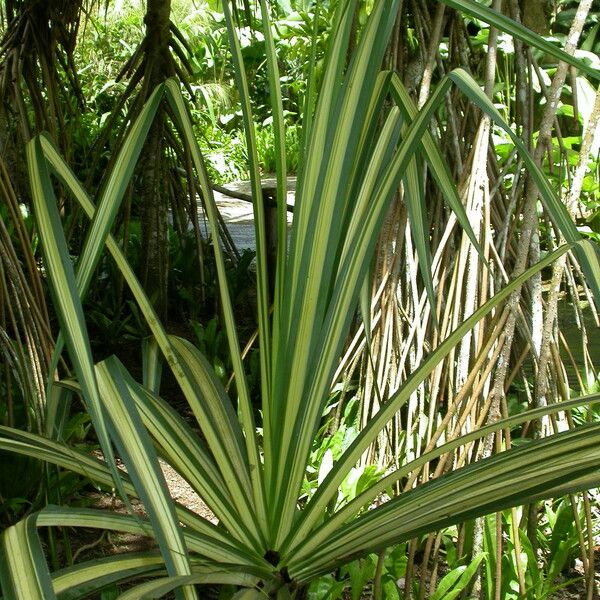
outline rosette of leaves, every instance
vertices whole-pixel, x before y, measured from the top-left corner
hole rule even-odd
[[[239,597],[300,597],[311,580],[361,556],[465,520],[517,505],[598,485],[600,458],[600,424],[589,424],[500,453],[430,481],[370,509],[374,501],[421,466],[498,429],[598,400],[597,394],[524,412],[442,445],[376,480],[347,504],[335,505],[341,483],[378,434],[426,377],[477,322],[502,303],[531,276],[571,249],[597,291],[600,272],[596,250],[581,238],[560,201],[517,137],[466,71],[455,70],[442,79],[426,105],[418,111],[395,74],[380,69],[399,1],[375,2],[348,67],[345,61],[356,1],[340,2],[333,25],[325,72],[314,114],[304,117],[304,143],[289,251],[287,243],[285,133],[277,64],[267,8],[261,1],[277,149],[278,247],[273,296],[269,291],[265,223],[252,116],[241,54],[229,3],[223,3],[244,118],[255,212],[261,403],[262,422],[256,423],[237,335],[222,250],[214,244],[221,304],[235,379],[235,399],[230,398],[206,358],[188,341],[167,333],[109,230],[162,98],[168,102],[170,116],[185,137],[205,199],[213,239],[218,239],[217,212],[206,171],[179,88],[172,80],[157,88],[130,129],[96,207],[46,135],[36,138],[27,147],[37,222],[61,330],[57,354],[65,347],[77,379],[60,384],[82,396],[105,454],[103,462],[58,442],[8,428],[0,428],[0,449],[31,455],[83,474],[102,485],[115,486],[123,498],[140,498],[146,517],[64,507],[48,507],[28,517],[2,534],[0,579],[5,597],[20,599],[82,598],[103,586],[144,578],[119,596],[123,598],[159,597],[173,590],[186,600],[198,597],[195,583],[237,584]],[[399,184],[410,190],[409,216],[429,301],[436,302],[427,247],[426,204],[419,190],[418,166],[425,160],[462,226],[469,232],[468,220],[428,125],[453,85],[512,137],[540,191],[546,209],[567,242],[505,286],[446,338],[388,399],[322,478],[310,500],[299,501],[314,438],[329,396],[332,377],[351,326],[384,215]],[[116,356],[94,365],[81,304],[104,246],[113,257],[147,321],[154,340],[147,346],[144,383],[136,382]],[[37,528],[76,526],[133,532],[154,537],[158,550],[88,561],[51,573],[45,559]],[[75,265],[71,265],[54,195],[53,175],[78,202],[91,221],[84,248]],[[447,4],[474,15],[571,63],[598,79],[599,75],[517,24],[471,0],[446,0]],[[217,527],[170,498],[158,461],[159,455],[179,472],[220,520]],[[203,434],[199,437],[158,393],[159,354],[177,381]],[[114,466],[115,451],[127,466],[127,475]]]

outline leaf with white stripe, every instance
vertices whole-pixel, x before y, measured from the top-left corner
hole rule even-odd
[[[37,515],[33,514],[5,530],[0,539],[0,586],[6,600],[56,600],[50,575],[41,543],[37,530]]]
[[[122,375],[121,367],[116,360],[110,358],[97,365],[96,370],[103,402],[113,433],[113,437],[125,465],[153,525],[154,532],[170,575],[190,575],[190,569],[185,543],[183,539],[181,528],[175,516],[174,504],[171,498],[153,446]],[[184,595],[191,600],[196,597],[192,589],[184,588]]]

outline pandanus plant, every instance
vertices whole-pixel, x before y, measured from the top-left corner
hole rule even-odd
[[[600,424],[589,424],[499,453],[384,500],[388,491],[425,464],[498,430],[598,400],[594,395],[538,408],[503,420],[446,443],[389,472],[346,504],[336,502],[340,485],[375,438],[430,373],[480,320],[495,310],[530,277],[570,250],[576,255],[593,290],[599,290],[600,269],[595,248],[583,240],[549,184],[518,138],[466,71],[456,70],[444,77],[422,110],[417,110],[397,75],[380,69],[399,0],[376,1],[348,66],[346,60],[356,0],[340,1],[333,26],[323,80],[318,95],[311,76],[304,120],[304,153],[289,244],[286,217],[284,124],[278,70],[267,6],[261,2],[277,152],[278,244],[273,294],[269,291],[265,223],[251,109],[240,48],[228,2],[223,2],[245,125],[256,227],[256,277],[260,360],[261,424],[256,423],[234,319],[221,248],[214,244],[222,311],[235,378],[235,397],[232,401],[204,356],[188,341],[167,333],[109,230],[160,102],[168,103],[168,115],[193,156],[214,241],[218,239],[215,201],[182,94],[172,80],[157,88],[132,125],[96,207],[47,135],[37,137],[26,147],[32,194],[47,275],[61,327],[54,362],[65,346],[75,378],[49,384],[47,437],[1,427],[0,448],[29,455],[84,475],[100,485],[114,487],[128,506],[134,496],[143,504],[145,516],[49,505],[2,533],[0,580],[5,598],[24,600],[83,597],[105,586],[130,581],[120,599],[159,597],[173,590],[185,600],[197,598],[196,583],[229,583],[239,586],[239,597],[288,597],[302,594],[310,581],[355,558],[492,511],[595,486],[600,482]],[[423,281],[431,302],[436,302],[419,174],[424,162],[473,243],[477,243],[429,125],[453,85],[511,137],[535,182],[546,209],[567,243],[514,279],[452,332],[381,406],[331,468],[308,501],[300,494],[313,444],[330,394],[331,382],[355,315],[382,221],[397,188],[403,185]],[[146,319],[153,337],[145,347],[143,383],[137,382],[115,356],[94,365],[81,304],[104,248],[112,255]],[[130,532],[155,538],[156,552],[123,554],[83,562],[50,573],[38,532],[40,527],[81,527]],[[104,458],[100,460],[60,442],[61,404],[73,393],[80,395],[92,418]],[[91,221],[83,249],[73,265],[57,211],[53,176],[78,203]],[[599,78],[599,74],[517,24],[472,0],[443,0],[446,4],[470,13]],[[217,526],[170,498],[157,457],[175,468],[219,519]],[[200,438],[158,393],[159,356],[172,372],[203,434]],[[127,473],[115,467],[115,453],[125,463]]]

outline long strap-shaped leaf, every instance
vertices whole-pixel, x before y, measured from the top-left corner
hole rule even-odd
[[[173,504],[153,446],[124,380],[120,366],[116,359],[110,357],[95,368],[105,409],[111,425],[112,435],[124,463],[147,512],[168,571],[170,575],[189,575],[191,572],[181,528],[176,518]],[[192,588],[183,588],[184,596],[192,600],[196,597]]]
[[[194,459],[183,468],[183,473],[196,469],[190,480],[202,490],[213,487],[218,491],[207,494],[210,499],[216,493],[229,506],[226,487],[215,467],[210,456],[198,437],[189,430],[179,415],[165,403],[145,390],[125,373],[124,377],[135,400],[144,422],[144,426],[148,428],[164,455],[169,457],[180,456],[181,451],[194,453]],[[64,443],[50,441],[45,438],[7,427],[0,427],[0,448],[34,457],[61,466],[90,478],[93,482],[102,484],[109,488],[113,487],[110,473],[104,462],[92,458],[80,452],[76,452]],[[256,546],[246,541],[253,538],[243,530],[239,512],[234,512],[239,521],[228,532],[176,502],[175,507],[178,520],[184,525],[210,538],[216,537],[225,546],[232,545],[240,549],[256,554]],[[137,491],[126,473],[119,471],[125,490],[129,496],[138,497]],[[149,416],[143,401],[136,397],[136,393],[142,394],[159,409]],[[61,382],[75,392],[80,390],[74,381]],[[222,504],[215,513],[225,510]],[[177,425],[173,427],[173,419]]]
[[[28,142],[26,149],[33,205],[55,307],[73,366],[81,386],[82,396],[95,428],[101,446],[108,463],[111,467],[119,493],[126,499],[115,464],[113,451],[107,429],[100,399],[83,311],[76,286],[75,277],[66,241],[59,217],[56,198],[39,137]]]
[[[281,444],[283,451],[292,433],[296,412],[303,402],[302,396],[311,361],[314,357],[314,342],[319,330],[318,326],[327,308],[329,287],[338,256],[340,238],[345,215],[352,212],[352,201],[349,197],[355,155],[369,112],[379,70],[372,67],[381,63],[390,24],[389,13],[393,14],[397,2],[376,4],[335,103],[326,117],[320,104],[313,128],[310,152],[304,176],[306,180],[298,192],[299,211],[295,211],[286,288],[285,314],[281,345],[286,361],[284,388],[281,395],[285,411],[276,423],[283,426]]]
[[[311,131],[317,95],[316,75],[317,45],[319,37],[319,20],[322,8],[322,0],[316,0],[313,10],[311,39],[310,40],[310,52],[307,67],[305,100],[301,112],[302,123],[299,144],[300,154],[298,168],[298,180],[302,181],[302,174],[305,160],[308,155],[307,144],[311,137]],[[333,42],[329,47],[333,47]]]
[[[587,406],[600,402],[600,394],[587,395],[568,401],[552,404],[528,411],[503,419],[446,443],[420,456],[406,465],[395,470],[359,495],[319,526],[317,530],[311,533],[308,545],[317,548],[359,513],[364,508],[370,505],[372,501],[387,490],[391,489],[395,483],[426,464],[448,453],[473,441],[484,438],[498,431],[514,427],[523,423],[536,420],[546,415],[571,410],[583,406]]]
[[[219,239],[217,209],[212,188],[210,184],[202,155],[195,137],[190,117],[178,86],[174,81],[168,80],[165,85],[166,96],[185,142],[190,150],[195,169],[199,179],[207,212],[212,239],[216,241],[213,246],[217,270],[221,304],[238,395],[238,408],[242,429],[244,433],[249,464],[249,471],[252,484],[255,520],[252,525],[266,538],[267,530],[266,504],[264,497],[263,467],[259,452],[252,406],[237,334],[222,250],[217,241]]]
[[[344,332],[348,326],[348,315],[352,314],[359,288],[359,283],[366,267],[363,261],[372,254],[366,252],[369,243],[378,230],[377,223],[381,222],[381,212],[408,163],[424,130],[427,120],[453,82],[512,136],[541,192],[548,210],[558,224],[566,239],[573,243],[581,239],[565,208],[555,196],[548,183],[519,139],[502,120],[498,112],[468,74],[461,70],[456,70],[443,80],[411,126],[409,132],[392,164],[381,188],[385,193],[376,195],[377,201],[370,204],[368,215],[356,217],[362,218],[356,231],[348,233],[348,240],[352,241],[355,252],[349,253],[345,276],[340,278],[344,287],[338,291],[340,301],[333,299],[330,306],[329,321],[319,328],[323,337],[319,351],[325,362],[315,369],[316,377],[307,397],[320,399],[315,408],[319,408],[324,400],[324,393],[330,377],[330,367],[325,363],[342,341]],[[600,279],[600,268],[597,255],[590,243],[579,243],[574,247],[589,278],[593,289],[600,288],[596,282]],[[375,422],[380,431],[387,421],[376,417],[356,439],[366,438],[361,452],[367,447],[366,436],[374,433]],[[309,425],[314,428],[321,413],[313,408]],[[307,457],[308,448],[295,456],[296,465],[300,465],[300,457]],[[292,471],[294,478],[291,484],[300,487],[299,472]],[[302,436],[308,427],[305,420],[299,420]],[[343,477],[342,472],[334,468],[330,475],[337,474],[338,480],[336,486]],[[293,439],[305,440],[297,431]],[[358,457],[344,465],[349,469]],[[334,492],[331,487],[327,493],[328,501]],[[305,510],[300,521],[308,518]],[[399,391],[404,396],[406,386]],[[319,491],[311,501],[320,497]]]
[[[163,87],[161,84],[152,94],[129,129],[102,191],[98,205],[85,239],[84,244],[76,265],[76,283],[80,298],[85,298],[95,269],[104,249],[105,241],[121,204],[149,130],[153,122],[163,95]],[[62,335],[59,335],[55,348],[52,361],[55,368],[62,349]]]
[[[227,487],[220,472],[216,468],[206,448],[176,411],[163,400],[141,386],[125,373],[124,376],[129,390],[136,403],[146,427],[158,446],[159,452],[167,461],[190,485],[214,513],[225,528],[240,541],[251,547],[255,542],[240,520],[227,492]]]
[[[258,577],[242,573],[236,573],[234,569],[228,570],[223,569],[219,570],[213,568],[212,570],[204,569],[196,569],[200,572],[186,577],[164,577],[138,585],[118,596],[116,600],[138,600],[146,598],[161,598],[183,585],[196,584],[213,584],[239,586],[243,588],[254,589],[256,593],[256,598],[264,598],[265,594],[259,585],[260,581]]]
[[[378,172],[390,161],[385,151],[374,160],[374,148],[377,144],[380,114],[388,92],[388,82],[389,78],[387,74],[380,74],[376,79],[362,128],[358,133],[359,141],[357,147],[358,158],[354,162],[352,166],[352,174],[348,177],[353,180],[349,185],[348,198],[354,198],[363,186],[365,178],[377,181]],[[277,367],[277,379],[274,383],[275,396],[279,398],[286,393],[287,378],[280,373],[291,366],[283,362],[286,357],[289,341],[282,330],[278,329],[274,334],[274,355]],[[282,424],[290,419],[290,415],[283,411],[283,402],[279,399],[278,406],[273,409],[273,429],[281,429]],[[344,210],[334,217],[341,222],[345,221],[341,227],[346,228],[348,222],[356,212],[349,206],[352,202],[347,202]],[[279,444],[285,444],[285,438],[277,435],[274,441],[273,462],[280,458]],[[296,421],[301,421],[305,418],[299,413],[309,409],[307,403],[301,403]],[[336,254],[336,261],[339,261],[339,250],[335,248],[335,244],[331,239],[327,239],[331,246],[331,255]],[[320,353],[313,353],[309,358],[314,363],[318,362]],[[397,134],[393,137],[388,138],[388,145],[395,145],[397,141]],[[278,315],[277,306],[274,312],[274,320],[283,319],[285,315]],[[395,126],[393,124],[387,133],[392,134]],[[311,373],[312,368],[309,364],[306,373]],[[293,433],[292,443],[296,442],[297,438]],[[290,450],[289,455],[294,456],[294,452]],[[279,333],[279,338],[275,337],[275,333]],[[308,344],[310,340],[304,340]]]
[[[342,335],[333,334],[324,336],[323,344],[319,349],[319,360],[314,378],[305,392],[311,402],[306,402],[299,408],[296,426],[291,439],[287,441],[287,463],[281,472],[287,474],[282,484],[282,493],[286,494],[286,503],[281,503],[283,516],[278,518],[283,525],[290,527],[294,514],[288,509],[295,504],[294,500],[305,472],[306,457],[310,449],[315,429],[322,413],[322,404],[321,399],[326,397],[326,392],[331,379],[330,371],[334,366]],[[361,228],[365,225],[362,220],[365,203],[370,203],[378,183],[378,170],[376,166],[380,164],[383,157],[396,145],[399,132],[399,109],[393,109],[388,118],[372,157],[371,167],[361,189],[354,216],[349,226],[350,232],[356,228],[355,220],[361,222]],[[340,330],[349,327],[352,311],[337,313],[337,322]],[[368,266],[368,259],[358,265],[363,274]],[[372,249],[376,241],[377,236],[373,234],[368,243]],[[339,277],[340,285],[350,280],[344,274]],[[345,263],[346,253],[344,248],[341,255],[341,262]],[[350,233],[348,239],[355,239]],[[373,232],[373,228],[368,228],[368,232]]]
[[[407,380],[397,392],[393,394],[368,423],[334,466],[300,515],[290,538],[285,542],[282,554],[293,550],[298,544],[302,544],[319,519],[328,503],[337,492],[338,486],[379,432],[404,404],[416,389],[464,336],[471,329],[485,316],[508,297],[534,274],[538,272],[569,250],[569,246],[563,246],[523,273],[509,284],[469,317],[442,342]]]
[[[90,480],[93,484],[106,486],[109,488],[113,488],[112,473],[107,464],[84,453],[59,442],[55,442],[45,437],[13,428],[0,426],[0,450],[26,455],[53,464],[57,465],[74,472],[79,473]],[[135,490],[124,473],[118,471],[125,491],[128,495],[135,495]]]
[[[129,287],[152,333],[191,407],[195,407],[200,402],[198,391],[187,377],[172,346],[168,336],[137,278],[119,246],[109,234],[106,240],[107,247]],[[41,136],[39,140],[44,152],[45,157],[57,177],[73,195],[89,218],[93,218],[95,207],[77,178],[63,160],[53,144],[47,137]],[[232,350],[232,355],[236,369],[236,380],[238,384],[238,390],[246,389],[246,394],[240,394],[241,410],[245,430],[253,425],[250,402],[245,383],[245,379],[235,329],[231,329],[230,347],[237,347],[238,362],[234,359],[236,355]],[[221,291],[224,313],[233,321],[231,304],[228,294],[223,257],[218,244],[215,248],[215,255],[219,257],[217,268],[223,271],[223,277],[219,277],[222,286]],[[253,537],[260,537],[252,505],[247,507],[239,516],[249,531],[255,532]],[[185,115],[185,108],[178,88],[169,85],[174,82],[166,82],[168,96],[173,102],[177,101],[177,108]],[[246,435],[246,445],[254,461],[258,461],[258,449],[253,435]],[[212,217],[210,222],[216,225],[216,207],[213,199],[209,204]],[[229,456],[229,460],[233,460],[240,464],[244,464],[244,458],[240,455],[236,457]],[[238,474],[237,470],[228,474],[229,481],[234,481]],[[198,163],[202,162],[196,145],[195,153]],[[218,465],[221,470],[226,469],[229,462]],[[260,478],[260,473],[256,474],[256,469],[250,468],[254,476]],[[185,123],[191,132],[191,124],[188,119]],[[208,185],[205,175],[202,180]],[[198,414],[197,406],[193,413]],[[207,424],[199,423],[201,428]],[[216,230],[212,234],[218,236]]]
[[[319,333],[312,353],[320,358],[312,370],[313,380],[306,383],[305,395],[312,401],[305,403],[302,418],[298,418],[295,431],[292,437],[294,451],[290,453],[291,460],[285,471],[293,475],[288,479],[287,500],[291,505],[293,496],[300,489],[305,461],[322,412],[336,359],[340,352],[349,328],[356,304],[358,292],[373,254],[378,233],[387,207],[417,150],[420,140],[433,112],[443,98],[445,88],[440,86],[408,129],[406,136],[374,188],[374,182],[366,183],[360,191],[353,216],[346,232],[345,244],[342,250],[337,278],[324,323],[314,324]]]
[[[160,353],[160,348],[155,339],[149,337],[142,340],[142,370],[143,374],[142,381],[144,387],[154,394],[159,394],[162,375],[162,357]]]
[[[63,569],[52,574],[52,581],[55,593],[63,600],[78,600],[86,597],[95,591],[122,581],[132,580],[138,577],[164,575],[164,561],[159,553],[142,553],[120,554],[90,561]]]
[[[289,568],[291,576],[302,580],[329,569],[340,561],[347,562],[354,553],[362,555],[411,538],[496,511],[553,495],[575,492],[598,484],[600,480],[600,424],[593,424],[549,437],[501,453],[435,479],[397,497],[382,506],[368,512],[339,530],[317,549],[302,549],[296,557],[291,558]]]
[[[260,4],[267,57],[268,79],[272,110],[277,184],[276,189],[277,217],[276,238],[277,242],[276,261],[276,273],[268,273],[271,285],[272,277],[276,278],[274,284],[272,339],[262,342],[262,346],[269,346],[271,369],[274,358],[275,348],[271,346],[272,340],[277,338],[281,325],[280,321],[281,313],[280,307],[283,301],[283,295],[287,257],[287,240],[288,234],[287,211],[287,180],[285,123],[284,119],[280,77],[270,18],[265,0],[261,0]],[[270,379],[266,382],[269,392],[262,400],[263,416],[263,451],[266,456],[272,455],[271,443],[272,439],[271,424],[272,399],[271,391],[272,383]],[[266,469],[270,468],[271,464],[268,460],[265,465]],[[269,480],[269,474],[265,474],[265,478]]]
[[[183,419],[165,401],[151,393],[135,381],[115,357],[110,360],[117,363],[129,393],[135,402],[145,427],[156,442],[161,454],[188,482],[213,511],[233,536],[250,547],[255,546],[257,542],[244,527],[227,493],[227,486],[220,473],[215,466],[212,457],[197,435],[192,432]],[[24,443],[29,444],[25,453],[32,455],[32,441],[37,451],[35,456],[43,460],[46,454],[50,454],[57,459],[62,460],[61,465],[72,470],[85,473],[88,478],[104,483],[108,483],[103,463],[74,450],[72,460],[64,464],[64,454],[71,450],[62,444],[45,440],[13,429],[0,427],[0,450],[9,446],[11,450],[17,451],[15,444]],[[129,495],[137,495],[136,489],[126,482],[124,487]],[[4,435],[11,436],[11,440],[2,439]],[[210,371],[210,366],[202,368]],[[73,391],[79,391],[75,386]]]
[[[6,530],[0,539],[0,586],[6,599],[15,600],[54,600],[56,597],[54,593],[51,578],[37,531],[36,515],[25,518]]]
[[[218,461],[230,461],[237,472],[235,477],[241,481],[237,485],[227,482],[229,487],[245,494],[250,498],[251,493],[246,461],[240,463],[236,457],[246,457],[243,437],[238,425],[236,415],[230,400],[227,395],[211,364],[191,342],[177,336],[170,335],[169,340],[178,357],[188,379],[198,390],[202,401],[192,408],[200,413],[196,416],[200,422],[206,423],[205,427],[206,431],[205,435],[209,446],[214,453],[223,453],[223,457],[219,456]]]
[[[572,243],[583,239],[580,234],[568,211],[555,192],[550,182],[535,162],[522,141],[504,120],[491,101],[467,72],[462,69],[456,69],[448,75],[449,79],[472,101],[500,127],[507,133],[519,151],[522,159],[537,187],[542,201],[550,217],[558,227],[567,242]],[[593,245],[587,244],[583,245],[578,244],[573,249],[586,276],[586,282],[593,291],[597,303],[600,303],[600,264],[597,251]]]
[[[395,483],[426,464],[445,454],[476,440],[485,438],[498,431],[509,429],[526,422],[535,421],[544,416],[560,412],[569,411],[582,406],[590,406],[600,401],[600,393],[586,396],[582,396],[572,400],[547,405],[520,413],[500,420],[441,445],[394,471],[369,488],[336,513],[327,523],[327,527],[334,530],[347,521],[386,490],[391,488]]]
[[[289,354],[292,350],[292,325],[298,317],[295,294],[300,296],[306,284],[306,273],[301,272],[303,251],[308,257],[308,250],[313,244],[317,205],[326,201],[318,187],[322,185],[322,172],[328,162],[326,158],[331,152],[332,141],[329,134],[340,117],[338,109],[339,97],[343,90],[342,81],[356,0],[338,3],[336,11],[330,44],[326,60],[326,68],[314,120],[310,120],[310,137],[305,142],[304,162],[297,183],[295,204],[288,263],[284,287],[285,301],[280,305],[281,315],[273,316],[281,325],[278,331],[279,339],[274,340],[274,366],[273,397],[277,399],[273,404],[272,429],[281,429],[282,425],[290,416],[285,410],[287,403],[287,383],[292,375],[291,361]],[[280,446],[282,442],[274,433],[272,457],[265,457],[274,461],[281,455]],[[274,475],[268,483],[269,493],[276,496],[274,489],[276,484],[275,462],[269,470]]]
[[[269,311],[270,300],[269,295],[267,261],[266,230],[266,224],[254,123],[251,110],[249,89],[240,44],[229,4],[231,0],[223,0],[222,4],[229,41],[229,45],[234,71],[234,77],[240,97],[249,167],[255,231],[256,265],[256,284],[259,338],[261,379],[261,391],[265,404],[269,404],[271,391],[271,353]]]
[[[109,490],[114,485],[112,473],[105,463],[61,443],[53,441],[38,435],[6,427],[0,427],[0,450],[26,455],[64,468],[87,477],[96,484],[106,486]],[[196,540],[190,549],[215,559],[218,547],[224,551],[224,562],[232,562],[232,557],[245,556],[249,565],[255,558],[260,562],[260,556],[232,538],[224,529],[216,526],[181,506],[176,504],[177,519],[186,526],[186,532],[196,532],[204,541],[200,546]],[[137,491],[126,473],[120,472],[123,487],[129,496],[137,497]],[[76,510],[69,514],[71,519],[77,514]]]
[[[274,430],[278,436],[273,445],[278,459],[269,493],[274,506],[271,516],[273,529],[278,532],[277,543],[281,542],[291,523],[295,503],[290,503],[292,486],[296,494],[297,472],[290,477],[287,470],[291,461],[295,463],[295,471],[299,466],[297,459],[303,459],[305,455],[296,455],[293,449],[295,430],[303,421],[301,414],[307,402],[307,383],[313,376],[311,369],[320,351],[317,342],[321,335],[321,324],[328,307],[329,294],[341,243],[343,215],[353,207],[347,204],[351,183],[347,179],[352,174],[354,152],[364,126],[378,72],[372,65],[380,65],[393,21],[386,10],[393,14],[398,2],[376,3],[346,77],[343,94],[339,96],[334,123],[338,126],[330,129],[325,122],[323,132],[319,132],[317,120],[313,129],[313,137],[320,133],[328,138],[328,147],[322,160],[324,168],[319,168],[320,176],[312,198],[306,199],[307,188],[302,189],[301,203],[306,202],[310,208],[307,225],[311,228],[304,236],[305,246],[292,246],[285,294],[285,325],[281,331],[280,347],[286,349],[286,367],[277,379],[284,377],[281,395],[274,391],[283,408],[278,416]],[[313,166],[307,164],[307,175]],[[310,398],[313,405],[320,400]],[[313,430],[312,422],[307,425]]]
[[[82,600],[95,591],[122,582],[127,582],[144,577],[162,577],[155,580],[153,585],[145,588],[139,585],[130,589],[140,597],[149,593],[157,593],[167,581],[177,581],[179,585],[194,583],[214,583],[251,586],[259,582],[256,576],[246,573],[238,573],[238,565],[209,565],[204,561],[193,557],[190,561],[192,576],[177,578],[165,578],[164,562],[157,552],[146,552],[112,556],[92,560],[63,569],[52,574],[54,590],[61,600]]]
[[[468,217],[450,173],[446,162],[442,156],[439,146],[435,143],[432,134],[426,128],[420,141],[421,147],[421,154],[426,161],[433,177],[446,201],[456,216],[458,221],[483,260],[484,258],[483,252],[472,228]],[[411,124],[418,116],[418,109],[396,72],[390,75],[390,92],[396,104],[402,112],[405,119]],[[416,206],[413,210],[417,215],[420,207]],[[426,215],[421,215],[419,219],[424,219]],[[426,258],[419,256],[420,262]],[[423,270],[424,265],[420,265]],[[430,273],[425,274],[430,277]]]
[[[252,488],[249,473],[248,461],[239,459],[245,456],[244,441],[230,400],[207,360],[190,342],[170,335],[170,340],[187,379],[199,392],[200,398],[192,407],[199,422],[203,424],[203,432],[219,466],[230,496],[232,504],[237,507],[238,515],[244,516],[244,522],[252,518],[253,513],[249,511],[252,501]]]
[[[164,93],[163,85],[159,85],[153,92],[129,129],[121,147],[119,153],[101,194],[77,264],[77,280],[78,288],[81,298],[85,296],[94,271],[103,252],[107,235],[110,231],[120,207],[151,126],[155,119],[156,114]]]
[[[570,55],[531,30],[497,11],[474,0],[438,0],[441,2],[463,13],[468,14],[493,26],[502,31],[511,35],[525,43],[575,67],[582,72],[596,80],[600,81],[600,71],[580,60]]]
[[[318,99],[316,113],[313,121],[312,116],[308,119],[310,134],[304,141],[303,164],[297,183],[293,225],[290,246],[290,255],[296,255],[295,247],[302,248],[307,246],[306,236],[310,234],[309,223],[313,200],[315,196],[322,162],[328,151],[327,125],[336,118],[336,105],[342,89],[341,83],[344,69],[356,0],[345,2],[339,2],[336,11],[326,59],[326,67]],[[298,268],[290,264],[290,268],[294,269],[294,273],[286,275],[286,296],[300,283]],[[288,328],[291,315],[285,304],[281,307],[284,312],[282,316],[283,323]],[[277,363],[276,368],[279,374],[286,360],[283,349],[280,357],[283,364]],[[287,341],[287,332],[281,332],[282,339]],[[313,108],[307,103],[306,110]],[[316,20],[314,24],[316,30],[318,25]]]
[[[404,192],[403,196],[408,215],[408,220],[417,255],[419,269],[424,285],[427,296],[431,306],[431,314],[434,327],[438,328],[437,315],[437,300],[434,289],[432,272],[431,268],[432,260],[430,245],[429,227],[427,215],[427,207],[422,182],[421,172],[418,168],[417,159],[413,158],[406,169],[406,174],[403,180]],[[469,227],[469,233],[473,228]]]
[[[153,529],[149,521],[142,519],[103,510],[79,508],[73,509],[50,506],[35,514],[38,527],[79,527],[117,531],[153,537]],[[227,539],[226,533],[220,533],[217,527],[207,522],[208,530],[217,530],[213,535],[209,536],[203,531],[199,532],[190,527],[183,528],[183,534],[186,545],[190,552],[195,552],[200,554],[208,561],[216,565],[220,563],[237,565],[239,571],[255,573],[267,578],[272,571],[272,566],[260,557],[251,554],[242,548],[234,547]]]

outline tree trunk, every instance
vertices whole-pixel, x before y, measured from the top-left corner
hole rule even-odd
[[[543,0],[522,0],[521,3],[522,16],[524,25],[533,31],[541,35],[547,35],[550,27],[548,7],[548,3]]]
[[[168,213],[165,165],[165,139],[164,132],[165,124],[164,113],[160,112],[150,130],[140,161],[143,171],[141,177],[142,182],[140,214],[142,237],[141,278],[145,288],[160,316],[164,318],[166,312],[168,279]],[[170,20],[171,0],[148,0],[146,13],[144,21],[146,26],[144,94],[147,98],[154,89],[171,75],[171,61],[169,45],[171,35],[170,30]]]

